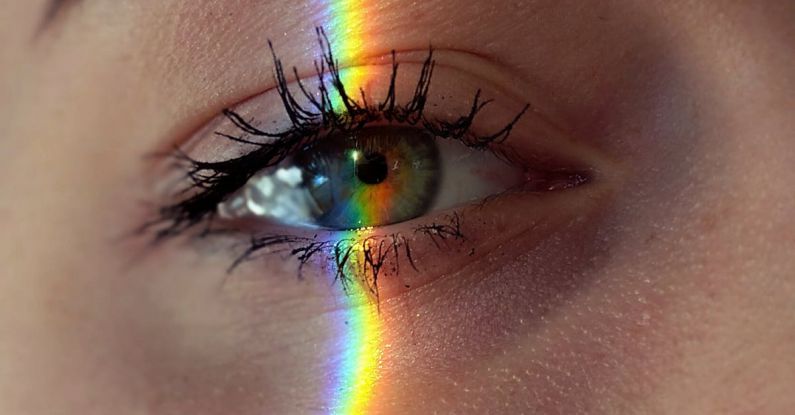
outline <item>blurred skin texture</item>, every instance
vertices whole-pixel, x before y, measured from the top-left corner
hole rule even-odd
[[[384,0],[371,17],[378,27],[366,46],[368,55],[433,47],[484,56],[501,70],[475,71],[465,59],[457,65],[535,105],[605,164],[589,210],[530,245],[509,242],[467,266],[384,303],[382,313],[393,340],[371,413],[700,414],[787,414],[795,404],[795,221],[795,136],[795,4],[791,1],[422,1]],[[331,337],[319,301],[328,285],[296,280],[293,268],[247,266],[230,276],[225,272],[234,256],[223,249],[179,239],[150,250],[146,238],[131,238],[128,233],[150,217],[159,176],[148,155],[182,141],[225,108],[272,87],[271,62],[263,40],[273,39],[284,62],[310,63],[315,51],[314,27],[324,22],[318,2],[229,0],[108,1],[89,0],[69,5],[46,28],[40,25],[47,5],[40,1],[4,1],[0,11],[0,414],[244,414],[321,412],[326,339]]]

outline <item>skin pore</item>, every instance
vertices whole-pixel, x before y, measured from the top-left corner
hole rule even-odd
[[[526,146],[567,149],[599,173],[592,185],[533,204],[503,200],[484,207],[494,222],[525,231],[506,239],[500,231],[477,231],[485,248],[462,266],[447,266],[441,277],[382,302],[379,315],[388,341],[369,413],[785,414],[795,403],[795,323],[794,194],[787,185],[795,179],[793,97],[795,86],[795,5],[790,1],[561,1],[541,0],[478,2],[387,0],[368,13],[370,29],[360,63],[390,64],[384,57],[394,48],[406,64],[421,62],[429,43],[439,52],[438,88],[475,78],[509,102],[532,102],[535,115],[523,119],[514,137]],[[198,414],[327,413],[324,392],[334,354],[324,346],[341,339],[328,322],[345,312],[344,305],[328,306],[329,282],[316,272],[299,281],[291,261],[248,262],[235,273],[226,272],[234,256],[225,240],[178,238],[152,248],[149,238],[128,235],[153,215],[164,169],[150,155],[185,141],[225,109],[273,88],[272,61],[265,40],[273,40],[282,61],[309,76],[317,53],[315,27],[326,23],[322,2],[229,0],[110,1],[86,0],[66,6],[42,29],[46,1],[6,2],[0,8],[0,154],[4,154],[0,179],[0,414]],[[565,131],[564,138],[532,135],[539,117]]]

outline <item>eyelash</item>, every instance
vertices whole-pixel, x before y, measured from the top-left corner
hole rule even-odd
[[[299,277],[304,266],[319,254],[326,255],[332,260],[334,269],[334,282],[339,282],[344,290],[348,292],[352,274],[359,275],[374,298],[378,299],[378,279],[384,266],[390,265],[390,270],[397,274],[399,270],[400,256],[404,255],[410,266],[416,271],[418,270],[411,253],[411,245],[409,239],[401,233],[394,233],[386,236],[348,237],[336,240],[317,240],[317,235],[313,238],[277,234],[251,237],[247,250],[235,260],[228,270],[230,272],[243,262],[255,259],[255,253],[265,251],[266,254],[274,254],[285,253],[290,257],[297,259],[299,263]],[[456,212],[445,217],[445,223],[433,223],[416,226],[412,233],[427,236],[439,250],[443,249],[439,242],[450,240],[461,241],[466,240],[461,230],[461,216]],[[351,254],[358,250],[362,254],[358,272],[352,272],[348,267]]]
[[[308,105],[301,105],[289,89],[283,66],[270,41],[268,43],[274,63],[276,88],[291,125],[283,131],[269,132],[259,129],[254,120],[248,121],[231,109],[223,109],[223,115],[242,133],[236,136],[215,131],[216,135],[243,145],[256,146],[254,150],[232,159],[208,162],[194,159],[178,148],[171,154],[185,170],[191,185],[178,191],[177,195],[192,194],[179,201],[161,208],[156,219],[144,225],[143,229],[155,229],[155,240],[161,240],[179,235],[199,224],[206,223],[202,236],[209,234],[220,203],[247,183],[250,178],[263,169],[277,165],[294,152],[332,133],[354,133],[376,122],[396,123],[421,128],[435,138],[456,140],[473,149],[493,151],[498,157],[509,160],[509,155],[494,149],[493,144],[503,142],[530,106],[525,105],[505,127],[491,135],[476,135],[470,129],[476,117],[491,100],[482,101],[480,89],[475,93],[469,112],[451,121],[427,118],[424,114],[435,64],[432,47],[424,61],[412,98],[402,106],[396,102],[395,84],[399,66],[392,50],[392,69],[387,97],[375,106],[367,102],[364,91],[360,89],[360,103],[353,99],[342,82],[339,67],[323,28],[317,28],[317,36],[322,55],[320,61],[314,61],[320,99],[312,95],[298,77],[297,69],[293,67],[300,97],[308,101]],[[317,254],[324,253],[332,259],[336,269],[336,278],[346,290],[350,275],[345,269],[351,252],[358,243],[364,259],[362,266],[371,293],[377,295],[377,282],[380,272],[390,254],[395,260],[393,267],[397,273],[397,263],[401,249],[413,268],[409,239],[399,234],[384,236],[370,236],[362,239],[321,240],[285,235],[252,236],[249,247],[231,266],[230,271],[262,250],[271,253],[285,252],[278,246],[286,246],[287,253],[299,261],[299,270]],[[458,214],[447,217],[448,223],[433,223],[416,227],[413,233],[427,235],[440,250],[438,239],[464,240],[460,224],[461,218]],[[342,112],[332,106],[331,89],[341,98]],[[264,142],[252,141],[253,136],[272,141]]]

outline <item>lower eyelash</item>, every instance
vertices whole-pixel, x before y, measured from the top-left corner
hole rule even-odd
[[[394,274],[398,274],[402,255],[414,270],[419,271],[411,254],[412,250],[409,238],[400,232],[387,235],[376,235],[363,238],[345,237],[338,239],[319,239],[317,235],[311,238],[276,234],[253,236],[250,241],[250,247],[229,267],[229,273],[243,263],[258,258],[257,253],[263,253],[267,255],[284,254],[296,259],[299,264],[299,278],[304,266],[320,255],[329,259],[333,266],[334,282],[339,282],[347,294],[354,277],[363,284],[377,303],[379,298],[378,281],[384,269],[391,270]],[[465,242],[461,227],[462,217],[456,212],[445,217],[442,223],[434,222],[414,227],[412,233],[428,237],[439,250],[445,249],[442,243],[449,241]],[[356,259],[351,259],[351,255],[357,255]]]

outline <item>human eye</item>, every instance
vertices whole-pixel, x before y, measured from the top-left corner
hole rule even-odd
[[[523,181],[523,172],[482,151],[472,151],[459,143],[438,139],[422,127],[385,125],[332,133],[303,147],[275,166],[259,171],[237,192],[219,205],[218,216],[224,219],[254,219],[298,227],[343,231],[396,224],[494,194],[495,187],[503,191]]]
[[[592,173],[585,164],[558,152],[512,143],[512,134],[522,120],[533,116],[527,103],[499,104],[478,87],[462,92],[460,75],[437,68],[432,49],[424,59],[408,63],[398,62],[394,51],[385,63],[340,69],[324,32],[318,31],[321,55],[311,76],[300,77],[297,68],[287,72],[271,46],[275,67],[276,88],[226,110],[175,151],[176,169],[183,178],[151,226],[162,239],[198,228],[200,237],[229,232],[246,235],[247,247],[234,259],[232,269],[243,262],[275,254],[296,259],[302,271],[308,263],[329,269],[347,291],[353,282],[360,281],[369,297],[402,292],[449,272],[453,266],[434,257],[472,257],[481,249],[491,249],[483,240],[495,234],[509,238],[517,233],[515,221],[521,216],[553,217],[554,203],[545,205],[545,195],[569,191],[589,183]],[[508,204],[515,207],[510,215],[503,212]]]

